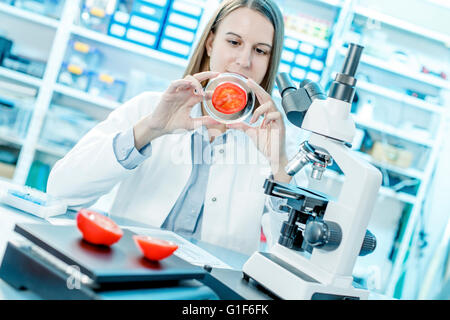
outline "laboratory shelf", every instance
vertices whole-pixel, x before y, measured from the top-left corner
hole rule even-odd
[[[438,78],[438,77],[426,74],[416,71],[410,69],[407,65],[397,62],[383,60],[363,53],[360,62],[367,65],[404,77],[429,85],[442,89],[450,90],[450,81]],[[345,56],[348,50],[347,48],[340,48],[339,53],[343,56]]]
[[[0,141],[2,141],[10,143],[16,145],[20,147],[23,145],[25,139],[17,137],[13,135],[8,132],[6,132],[0,128]]]
[[[13,180],[2,176],[0,176],[0,182],[7,183],[13,183]]]
[[[385,124],[380,122],[370,121],[363,119],[353,114],[353,119],[357,125],[380,132],[380,133],[384,133],[388,135],[393,136],[412,143],[425,146],[430,148],[434,146],[434,141],[430,139],[425,139],[413,136],[404,130],[398,129],[390,125]]]
[[[40,14],[31,12],[31,11],[21,9],[4,3],[0,3],[0,13],[3,13],[25,20],[41,25],[56,29],[58,28],[59,22],[58,20],[44,16]]]
[[[100,97],[94,96],[86,92],[81,91],[77,89],[71,88],[67,86],[59,84],[55,84],[54,91],[57,93],[79,100],[92,104],[92,105],[112,110],[116,108],[122,104],[118,102],[110,100]]]
[[[410,204],[414,205],[417,200],[418,199],[414,196],[403,192],[397,192],[390,188],[385,187],[381,186],[379,190],[379,195],[395,199],[404,203]]]
[[[36,87],[40,87],[42,83],[42,80],[38,78],[29,75],[16,71],[4,67],[0,67],[0,77],[8,78],[9,79]]]
[[[374,84],[368,82],[362,81],[358,81],[357,85],[357,89],[374,94],[381,96],[389,97],[389,99],[406,104],[410,106],[414,107],[431,112],[442,114],[444,111],[444,107],[410,96],[406,94]]]
[[[36,147],[36,150],[43,153],[59,158],[62,158],[67,154],[69,150],[63,148],[59,146],[52,145],[48,145],[43,143],[38,143]]]
[[[445,45],[450,45],[450,36],[442,33],[431,30],[397,18],[393,17],[369,8],[361,6],[355,6],[354,13],[369,19],[378,21],[382,23],[422,37],[428,39],[441,43]]]
[[[130,53],[132,53],[156,60],[165,63],[179,67],[185,68],[188,64],[188,60],[176,57],[172,55],[168,54],[127,41],[116,38],[94,31],[90,30],[86,28],[74,25],[71,30],[72,34],[100,43],[120,49]]]
[[[332,7],[336,7],[338,8],[342,7],[342,1],[340,0],[317,0],[315,1],[319,4],[324,4]]]
[[[376,166],[401,175],[422,180],[424,176],[424,173],[418,170],[411,168],[403,168],[390,164],[386,162],[381,162],[376,160],[371,156],[368,154],[359,151],[355,151],[360,157]]]

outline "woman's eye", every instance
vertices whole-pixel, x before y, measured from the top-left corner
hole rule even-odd
[[[264,55],[268,53],[264,50],[257,48],[254,50],[259,54]]]
[[[239,45],[239,42],[234,40],[228,40],[228,41],[231,45],[235,46]]]

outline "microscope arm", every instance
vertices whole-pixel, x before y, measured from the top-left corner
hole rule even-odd
[[[345,276],[350,276],[357,258],[359,254],[372,212],[373,207],[376,200],[382,177],[380,171],[367,162],[363,160],[355,153],[347,147],[341,142],[319,135],[313,133],[309,139],[310,145],[327,151],[337,164],[344,174],[344,182],[340,191],[337,201],[330,201],[327,207],[324,219],[338,223],[342,230],[342,241],[339,247],[335,251],[329,252],[325,252],[322,250],[315,250],[311,258],[312,262],[325,267],[331,272]]]

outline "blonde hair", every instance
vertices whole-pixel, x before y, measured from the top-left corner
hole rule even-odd
[[[225,17],[238,8],[244,7],[255,10],[267,17],[274,27],[274,37],[270,59],[266,73],[260,85],[270,94],[274,86],[275,79],[279,65],[284,37],[284,24],[283,17],[277,5],[272,0],[229,0],[222,2],[206,26],[191,57],[185,72],[184,76],[191,75],[200,72],[209,71],[210,67],[209,65],[210,59],[206,52],[205,44],[210,32],[215,33],[220,23]]]

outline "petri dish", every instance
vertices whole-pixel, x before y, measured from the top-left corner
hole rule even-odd
[[[244,121],[253,113],[255,100],[254,92],[247,86],[247,79],[237,74],[231,73],[222,73],[217,77],[209,81],[205,89],[206,94],[203,102],[206,110],[211,117],[217,121],[226,124],[236,123]],[[233,84],[245,92],[246,96],[246,102],[244,106],[237,111],[232,113],[227,112],[217,106],[217,109],[213,103],[213,96],[215,93],[215,89],[226,86],[229,83]]]

